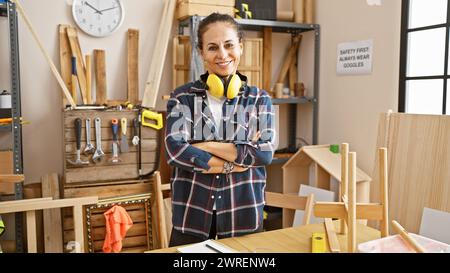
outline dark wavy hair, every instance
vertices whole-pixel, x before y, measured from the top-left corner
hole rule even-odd
[[[239,39],[240,43],[243,37],[243,32],[240,25],[234,20],[234,18],[227,14],[213,13],[206,17],[200,22],[197,35],[198,41],[198,45],[197,45],[200,50],[203,48],[203,35],[207,30],[209,25],[218,22],[224,22],[230,24],[235,30]]]

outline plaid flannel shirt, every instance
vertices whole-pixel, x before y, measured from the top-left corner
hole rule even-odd
[[[199,80],[180,87],[173,91],[167,105],[167,117],[165,143],[168,163],[174,167],[171,179],[173,216],[172,220],[174,228],[180,232],[197,236],[207,239],[211,225],[214,201],[216,205],[217,225],[217,235],[221,238],[243,235],[256,231],[263,223],[264,192],[266,181],[266,173],[264,165],[270,164],[275,149],[274,144],[273,113],[271,100],[266,91],[244,85],[236,98],[225,101],[223,108],[223,123],[217,127],[207,104],[205,85]],[[208,163],[212,155],[191,145],[192,143],[205,141],[233,142],[237,149],[237,157],[234,163],[241,166],[250,167],[245,172],[225,174],[205,174],[201,171],[210,169]],[[242,118],[238,117],[238,112],[244,109],[237,106],[243,106],[249,112]],[[257,130],[262,134],[257,142],[252,140]],[[261,128],[260,120],[264,120],[264,128]],[[252,123],[258,123],[257,127],[251,127]]]

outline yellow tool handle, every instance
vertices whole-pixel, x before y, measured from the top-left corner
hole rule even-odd
[[[148,110],[144,110],[142,113],[141,124],[144,126],[150,127],[158,130],[162,128],[163,126],[163,117],[161,113],[151,112],[153,111]],[[145,119],[153,120],[156,122],[154,123],[146,122]]]
[[[126,135],[127,131],[127,119],[125,118],[121,118],[121,131],[123,135]]]
[[[312,253],[324,253],[326,252],[325,239],[325,235],[324,233],[320,233],[316,232],[312,234],[312,239],[311,237],[312,243]]]

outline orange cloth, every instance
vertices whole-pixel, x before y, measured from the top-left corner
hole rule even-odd
[[[122,247],[122,241],[126,235],[126,233],[133,224],[133,223],[129,215],[123,207],[115,205],[104,213],[105,218],[106,222],[106,234],[104,243],[103,248],[103,252],[108,253],[112,252],[117,253],[121,251]]]

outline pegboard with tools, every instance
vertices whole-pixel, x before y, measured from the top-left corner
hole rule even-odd
[[[105,181],[114,181],[138,179],[154,171],[158,166],[159,151],[158,140],[158,134],[163,131],[146,126],[141,126],[139,110],[108,110],[104,111],[92,110],[69,110],[64,112],[63,126],[64,152],[64,187],[79,186],[85,184],[105,183]]]

